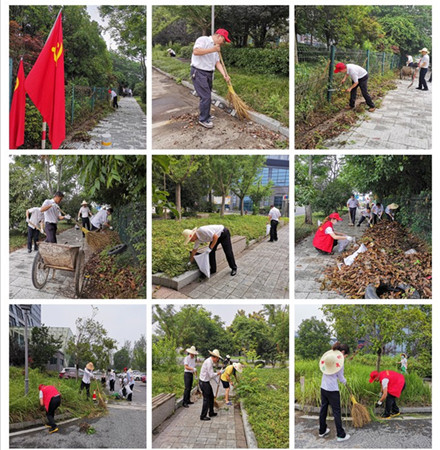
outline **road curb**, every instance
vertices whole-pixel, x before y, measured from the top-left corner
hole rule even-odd
[[[289,128],[285,126],[280,122],[265,115],[254,111],[249,111],[249,115],[252,121],[282,135],[288,139],[289,137]],[[212,93],[212,104],[222,109],[229,114],[234,117],[236,116],[236,111],[230,108],[227,101],[222,97],[215,93]],[[177,81],[177,77],[170,74],[155,66],[151,67],[165,76]],[[195,95],[195,90],[193,84],[185,80],[181,80],[181,84],[192,91],[193,95]]]
[[[247,413],[244,407],[244,403],[241,399],[240,402],[240,407],[242,415],[243,425],[245,435],[248,448],[258,448],[258,444],[251,426],[249,422]]]
[[[47,430],[48,429],[44,426],[39,426],[41,427],[37,427],[24,430],[18,431],[11,433],[10,431],[9,436],[10,437],[14,437],[18,436],[35,432]],[[82,418],[73,418],[63,422],[59,422],[57,425],[59,426],[70,423],[76,421],[82,420]]]
[[[402,414],[432,414],[432,406],[427,407],[399,407]],[[319,414],[321,408],[308,405],[302,405],[295,402],[295,410],[300,411],[307,413],[314,413]],[[350,410],[346,408],[342,409],[342,413],[349,416]]]

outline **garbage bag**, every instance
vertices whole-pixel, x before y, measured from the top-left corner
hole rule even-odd
[[[344,239],[342,240],[338,240],[338,252],[341,253],[343,252],[350,242],[348,239]]]
[[[209,256],[209,252],[203,252],[195,255],[194,258],[198,266],[200,271],[208,278],[210,278],[210,267]]]
[[[266,236],[270,234],[271,225],[269,224],[267,224],[266,227]]]
[[[345,258],[344,257],[344,261],[345,265],[350,265],[352,264],[359,253],[363,253],[367,251],[367,249],[365,245],[364,244],[360,244],[362,245],[352,254]]]

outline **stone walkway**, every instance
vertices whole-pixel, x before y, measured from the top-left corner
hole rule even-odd
[[[335,265],[337,254],[333,255],[325,255],[319,254],[312,244],[314,236],[313,233],[295,246],[295,299],[340,299],[344,297],[336,292],[328,289],[323,284],[324,276],[324,272],[327,267]],[[343,216],[343,221],[338,223],[335,227],[335,231],[345,233],[358,239],[362,236],[366,226],[365,220],[360,227],[354,226],[349,226],[349,219],[348,214]],[[357,221],[360,219],[359,209],[358,208]]]
[[[324,147],[330,149],[390,149],[399,150],[403,149],[416,150],[427,150],[432,148],[432,90],[422,91],[414,89],[419,85],[417,79],[409,89],[410,80],[396,80],[397,89],[388,92],[384,98],[380,107],[373,113],[366,113],[365,118],[360,120],[354,127],[335,138],[324,142]],[[427,86],[431,89],[431,82]]]
[[[111,149],[138,149],[136,150],[146,149],[146,117],[136,100],[132,97],[120,97],[118,102],[119,108],[100,121],[100,122],[93,130],[88,133],[93,137],[89,142],[68,142],[63,148],[88,149],[101,149],[102,134],[110,134],[112,143]]]
[[[35,258],[36,252],[28,253],[27,247],[12,252],[9,256],[9,293],[10,299],[58,299],[75,298],[74,285],[74,272],[70,272],[58,270],[55,273],[55,278],[53,278],[53,271],[50,271],[46,286],[40,290],[36,289],[32,283],[32,266]],[[81,246],[83,242],[81,231],[72,228],[56,236],[58,244],[64,244]],[[41,240],[44,241],[45,236],[41,234]]]
[[[230,274],[231,270],[227,265],[210,278],[192,283],[182,289],[180,293],[194,299],[289,299],[289,226],[286,225],[278,229],[278,241],[272,243],[265,240],[245,251],[236,260],[238,268],[237,273],[233,278]]]
[[[203,400],[201,396],[193,396],[192,401],[196,402],[188,408],[180,408],[168,419],[153,432],[152,448],[247,448],[243,425],[239,407],[230,406],[226,406],[223,401],[224,391],[221,383],[218,395],[218,400],[220,408],[215,411],[219,414],[208,421],[201,421],[200,416]],[[217,385],[213,379],[211,382],[215,395]],[[233,389],[231,386],[230,399],[233,399]]]

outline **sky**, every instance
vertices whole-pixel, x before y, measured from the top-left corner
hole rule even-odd
[[[98,6],[93,6],[89,5],[91,6],[87,6],[87,11],[90,16],[92,20],[96,21],[99,25],[105,28],[107,25],[107,20],[103,20],[99,15]],[[117,45],[110,35],[109,32],[102,31],[101,34],[105,41],[108,49],[115,50],[117,49]]]
[[[313,304],[305,304],[301,305],[295,305],[294,314],[295,333],[297,331],[299,326],[304,319],[308,319],[314,316],[319,320],[324,320],[324,315],[320,309],[321,305]]]
[[[143,333],[147,337],[146,328],[146,306],[142,305],[125,305],[98,305],[98,313],[94,319],[101,323],[108,332],[109,336],[118,341],[118,347],[122,347],[126,340],[130,340],[133,346],[135,340],[138,340]],[[41,320],[44,325],[51,327],[69,327],[74,335],[76,331],[75,320],[79,317],[91,317],[92,309],[90,305],[42,305],[42,315]]]

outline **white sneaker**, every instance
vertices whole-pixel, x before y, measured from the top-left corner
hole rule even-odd
[[[210,129],[213,128],[213,124],[210,120],[204,122],[200,121],[199,120],[199,124],[206,128]]]
[[[345,434],[347,435],[343,438],[338,437],[337,440],[339,442],[346,441],[351,438],[350,437],[350,435],[349,434]]]
[[[327,428],[324,434],[319,434],[320,439],[321,438],[325,437],[330,433],[330,429],[328,428]]]

